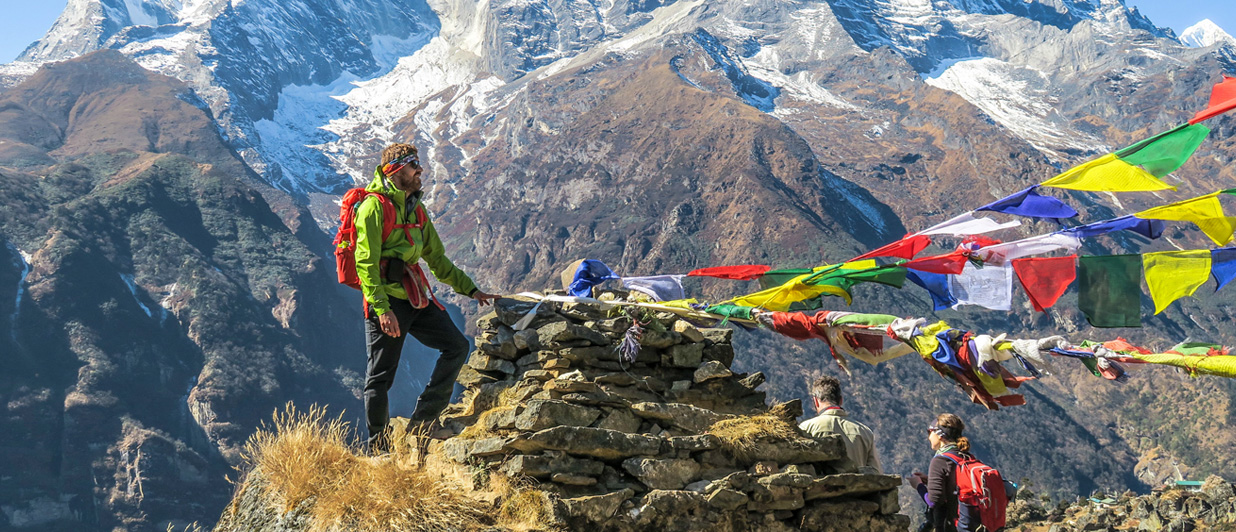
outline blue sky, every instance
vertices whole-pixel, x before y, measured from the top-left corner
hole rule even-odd
[[[0,0],[0,13],[4,14],[0,19],[0,63],[12,61],[27,46],[45,33],[65,6],[67,0]],[[1158,25],[1170,27],[1179,32],[1204,18],[1208,18],[1236,36],[1236,1],[1230,0],[1125,0],[1127,5],[1135,6]]]
[[[30,44],[41,37],[46,32],[67,4],[67,0],[0,0],[0,21],[0,63],[10,62]]]

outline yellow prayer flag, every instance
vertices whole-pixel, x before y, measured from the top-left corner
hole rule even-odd
[[[814,274],[805,274],[794,278],[780,286],[770,288],[731,300],[727,302],[735,305],[759,308],[775,311],[788,311],[790,306],[794,303],[807,300],[827,294],[843,297],[848,305],[852,301],[849,293],[839,287],[821,284],[815,285],[806,285],[801,281]]]
[[[693,298],[686,299],[657,302],[656,305],[667,307],[689,310],[693,310],[692,304],[698,304],[697,299]]]
[[[1196,290],[1208,280],[1211,272],[1211,252],[1207,250],[1183,251],[1148,253],[1143,255],[1144,274],[1155,306],[1155,314],[1160,313],[1176,300],[1182,297],[1193,295]]]
[[[1040,185],[1058,188],[1088,191],[1131,192],[1138,191],[1174,190],[1174,186],[1169,185],[1139,167],[1125,162],[1112,153],[1075,167],[1044,182]]]
[[[812,273],[800,275],[791,279],[784,284],[727,301],[726,303],[775,311],[787,311],[792,304],[827,294],[842,297],[848,305],[852,303],[852,297],[844,288],[819,283],[807,284],[803,281],[814,276],[825,270],[838,272],[842,270],[852,271],[873,269],[877,267],[877,261],[872,259],[844,263],[840,265],[829,265],[812,268]]]
[[[841,265],[841,269],[852,270],[866,270],[878,267],[877,261],[874,259],[865,259],[856,261],[848,262]]]
[[[1218,245],[1222,246],[1231,241],[1236,228],[1236,218],[1226,216],[1218,197],[1219,192],[1209,194],[1146,210],[1135,214],[1137,218],[1159,220],[1186,221],[1193,223]]]
[[[853,299],[845,288],[813,282],[809,285],[803,281],[816,276],[824,270],[834,271],[847,270],[870,270],[877,266],[874,258],[837,265],[820,266],[811,268],[811,273],[805,273],[777,286],[731,299],[725,303],[746,307],[764,308],[772,311],[787,312],[792,304],[827,294],[845,299],[845,304],[853,303]]]
[[[1125,355],[1148,363],[1174,366],[1187,369],[1193,377],[1198,373],[1231,378],[1236,378],[1236,356],[1229,355],[1217,356],[1187,356],[1165,353],[1145,355],[1130,353]]]

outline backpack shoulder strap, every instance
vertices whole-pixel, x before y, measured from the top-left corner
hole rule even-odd
[[[381,209],[381,219],[383,228],[382,233],[382,241],[385,242],[396,225],[397,217],[396,208],[392,201],[383,194],[372,191],[366,191],[366,197],[376,197]]]
[[[414,211],[416,220],[413,226],[415,228],[423,228],[427,221],[427,215],[423,203],[417,201]]]
[[[949,451],[950,452],[940,453],[939,456],[943,456],[956,464],[960,468],[966,467],[966,464],[972,462],[977,462],[977,460],[971,455],[967,453],[956,453]]]

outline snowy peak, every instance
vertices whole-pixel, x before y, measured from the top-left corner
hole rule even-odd
[[[1231,46],[1236,44],[1236,38],[1234,38],[1215,23],[1208,19],[1204,19],[1183,31],[1179,39],[1182,43],[1190,47],[1199,48],[1208,47],[1218,44]]]
[[[869,0],[829,0],[830,5],[845,28],[859,45],[868,50],[888,45],[899,52],[921,74],[934,69],[939,61],[951,58],[978,56],[989,43],[977,35],[986,21],[998,19],[998,24],[1007,24],[1011,17],[1067,32],[1082,23],[1100,26],[1105,34],[1120,34],[1143,31],[1160,38],[1175,38],[1171,30],[1157,27],[1136,10],[1128,8],[1122,0],[956,0],[946,2],[931,2],[919,0],[873,1]]]

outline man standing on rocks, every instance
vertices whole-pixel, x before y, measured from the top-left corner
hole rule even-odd
[[[449,403],[455,381],[468,353],[469,343],[434,296],[418,263],[423,258],[438,280],[450,286],[458,293],[474,299],[482,305],[489,304],[499,296],[480,291],[471,279],[447,258],[441,240],[422,203],[422,170],[415,147],[408,144],[393,144],[384,149],[373,181],[365,190],[383,195],[395,206],[394,230],[383,240],[383,203],[372,194],[358,205],[356,215],[357,243],[354,254],[366,308],[365,323],[368,359],[364,392],[364,401],[369,449],[376,454],[390,450],[386,432],[389,421],[388,392],[394,381],[405,339],[410,335],[427,347],[441,351],[429,381],[419,398],[411,418],[413,425],[433,433],[437,418]]]
[[[822,376],[812,384],[810,391],[818,416],[800,424],[800,428],[810,436],[818,438],[833,434],[840,435],[844,441],[848,460],[853,463],[854,468],[860,472],[868,472],[881,473],[881,468],[875,448],[873,432],[865,425],[848,419],[846,411],[842,407],[842,394],[839,380],[830,376]]]

